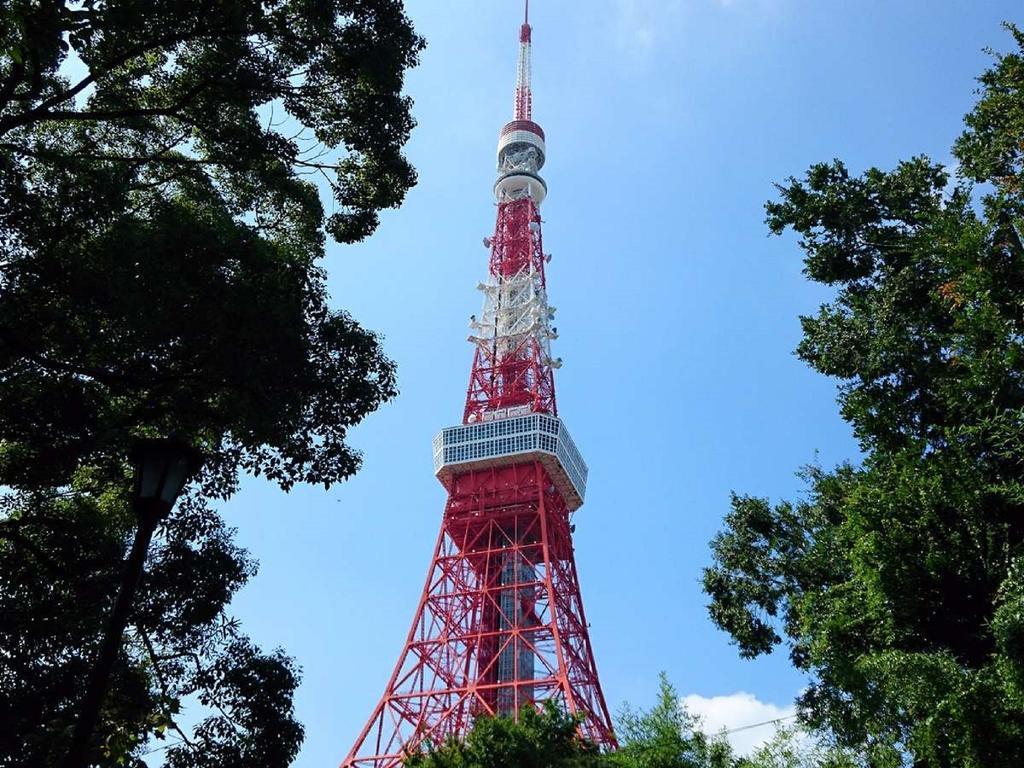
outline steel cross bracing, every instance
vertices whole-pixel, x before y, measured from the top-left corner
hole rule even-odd
[[[529,196],[499,203],[496,230],[493,238],[488,281],[479,286],[485,297],[481,317],[472,319],[470,339],[476,346],[464,414],[467,423],[483,418],[486,412],[517,406],[529,406],[529,410],[557,415],[557,410],[552,369],[561,366],[560,360],[552,359],[550,343],[558,334],[552,324],[555,312],[547,300],[540,216],[537,204]]]
[[[361,735],[345,766],[397,766],[405,754],[427,744],[438,744],[452,736],[464,735],[474,716],[517,713],[522,706],[554,698],[569,712],[583,715],[582,734],[599,745],[614,745],[608,711],[600,689],[579,590],[568,511],[539,462],[461,475],[452,489],[417,615],[383,699]],[[502,669],[502,659],[512,659],[511,668]],[[519,668],[529,658],[529,675]]]
[[[587,468],[558,417],[553,372],[562,362],[551,355],[554,309],[548,305],[540,209],[548,188],[540,175],[546,152],[544,131],[533,121],[530,76],[531,29],[527,19],[520,32],[515,119],[503,127],[498,141],[497,220],[493,236],[485,239],[490,255],[487,280],[478,286],[485,296],[481,315],[470,322],[474,354],[462,425],[445,429],[435,441],[435,468],[448,493],[442,524],[414,620],[385,692],[345,760],[343,768],[396,768],[405,756],[428,745],[465,735],[476,716],[513,716],[551,699],[580,718],[580,734],[605,749],[617,746],[601,689],[582,604],[571,535],[570,514],[583,500]]]

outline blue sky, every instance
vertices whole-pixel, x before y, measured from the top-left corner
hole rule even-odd
[[[544,244],[555,256],[548,273],[550,300],[559,309],[556,354],[566,361],[557,378],[560,410],[591,468],[587,503],[575,516],[577,557],[597,661],[610,707],[651,701],[661,669],[713,726],[738,726],[786,711],[804,682],[782,654],[746,662],[709,622],[699,580],[732,490],[785,499],[801,493],[796,469],[815,460],[828,467],[857,453],[835,406],[835,384],[811,371],[791,354],[799,338],[798,315],[812,312],[828,295],[804,279],[794,237],[768,238],[762,209],[774,182],[802,173],[812,162],[840,157],[857,171],[924,153],[945,163],[988,57],[981,48],[1010,46],[998,22],[1021,17],[1019,1],[846,0],[534,0],[534,113],[548,134]],[[408,11],[429,46],[407,83],[419,125],[407,150],[421,177],[402,209],[385,214],[378,234],[357,247],[331,247],[326,263],[334,302],[380,334],[399,367],[402,396],[370,417],[351,436],[366,458],[359,476],[333,490],[298,489],[287,495],[261,480],[250,480],[223,511],[261,566],[259,576],[235,599],[234,610],[261,645],[286,648],[305,670],[295,705],[308,731],[300,768],[339,764],[383,690],[412,619],[444,504],[443,490],[432,476],[430,439],[439,428],[459,421],[471,358],[465,322],[481,305],[475,285],[485,275],[487,254],[480,242],[493,228],[492,184],[497,130],[510,117],[520,5],[512,0],[409,0]]]

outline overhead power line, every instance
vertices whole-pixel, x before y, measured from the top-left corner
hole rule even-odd
[[[756,728],[768,725],[776,724],[784,721],[796,718],[798,716],[794,714],[758,723],[751,724],[720,731],[718,732],[726,735]]]

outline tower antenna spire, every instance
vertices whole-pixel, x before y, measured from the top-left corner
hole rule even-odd
[[[532,46],[532,29],[529,23],[529,0],[525,0],[524,22],[521,27],[520,34],[520,48],[517,69],[517,78],[515,98],[514,120],[532,120],[531,64]]]

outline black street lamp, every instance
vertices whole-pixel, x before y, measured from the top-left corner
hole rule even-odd
[[[164,439],[145,439],[137,442],[132,453],[134,468],[134,502],[136,514],[141,517],[153,515],[157,517],[158,522],[168,515],[189,478],[200,469],[203,462],[203,456],[192,447],[179,441]]]
[[[187,482],[202,467],[203,455],[183,442],[171,439],[143,439],[136,443],[131,455],[134,465],[134,490],[132,502],[137,521],[137,525],[132,549],[126,562],[121,584],[97,660],[92,670],[64,768],[86,768],[89,762],[92,737],[113,668],[118,655],[136,591],[143,574],[145,561],[155,529],[169,514]]]

